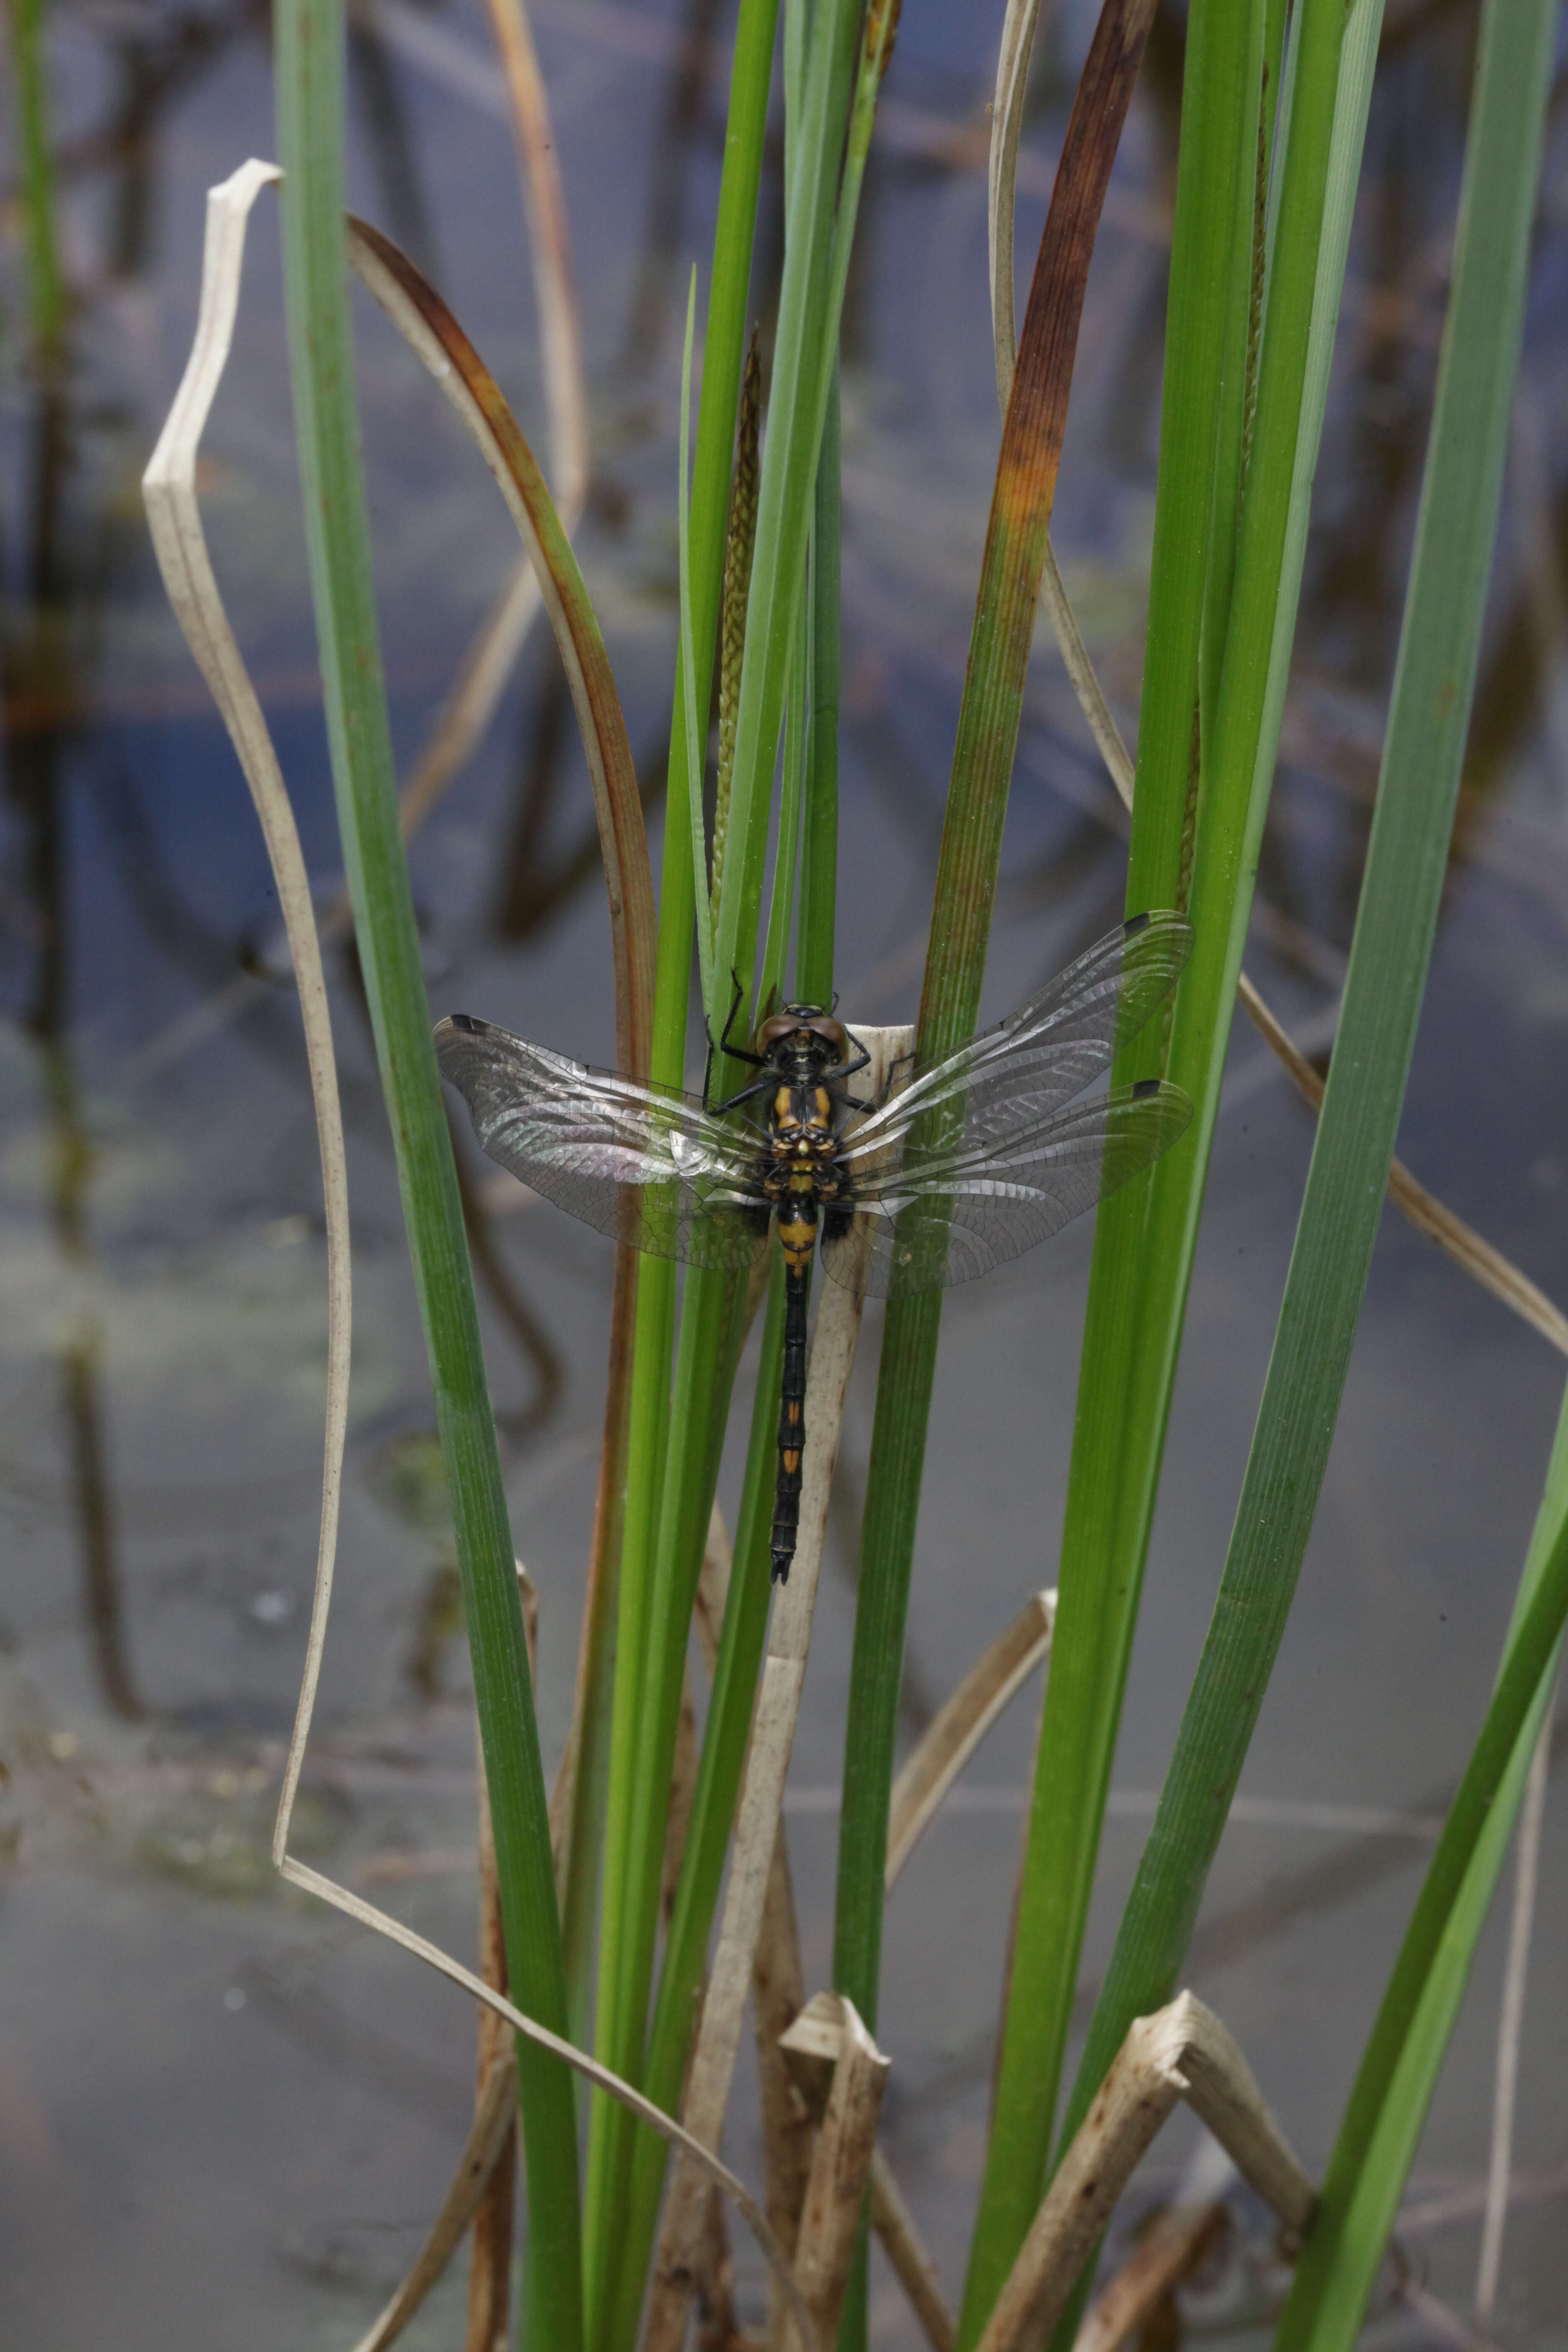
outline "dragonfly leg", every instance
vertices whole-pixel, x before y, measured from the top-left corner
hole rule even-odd
[[[869,1066],[871,1056],[868,1050],[851,1033],[847,1033],[850,1044],[856,1048],[854,1058],[846,1060],[824,1075],[826,1082],[837,1083],[858,1074]]]
[[[742,1104],[757,1097],[773,1091],[775,1082],[771,1074],[762,1079],[752,1083],[720,1103],[705,1103],[712,1117],[721,1117]]]
[[[912,1064],[915,1056],[911,1048],[896,1058],[890,1066],[886,1086],[869,1108],[880,1109],[889,1102],[900,1083],[901,1076]]]
[[[765,1058],[731,1041],[731,1033],[733,1023],[740,1007],[743,992],[738,973],[732,971],[734,992],[717,1050],[721,1055],[726,1055],[759,1068],[765,1066]],[[710,1049],[713,1044],[710,1028],[709,1035]]]
[[[759,1069],[766,1066],[764,1058],[731,1042],[731,1034],[743,992],[738,973],[732,971],[734,992],[721,1039],[716,1044],[712,1036],[710,1024],[705,1024],[708,1039],[708,1052],[703,1087],[703,1100],[706,1107],[717,1113],[728,1109],[746,1097],[738,1094],[723,1105],[714,1106],[710,1099],[714,1058],[724,1055]]]

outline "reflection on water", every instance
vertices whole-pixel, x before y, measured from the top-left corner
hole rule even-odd
[[[14,142],[0,178],[0,2334],[34,2347],[349,2344],[411,2252],[445,2183],[470,2102],[471,2021],[446,1990],[285,1892],[266,1859],[300,1652],[320,1464],[322,1228],[308,1087],[274,904],[229,748],[169,622],[136,485],[188,345],[205,189],[272,141],[265,9],[83,0],[51,16],[45,56],[58,326],[32,340],[37,252]],[[838,970],[847,1011],[906,1018],[913,1004],[998,422],[984,295],[985,100],[1001,13],[910,0],[868,181],[845,331],[844,825]],[[1248,1789],[1330,1807],[1422,1812],[1442,1801],[1479,1719],[1557,1406],[1561,1368],[1539,1340],[1392,1223],[1380,1250],[1317,1536]],[[1568,264],[1564,89],[1554,100],[1522,387],[1460,825],[1401,1150],[1422,1177],[1563,1301],[1568,1162],[1558,1110],[1568,1031],[1568,453],[1561,401]],[[1473,34],[1460,0],[1391,0],[1250,961],[1305,1042],[1331,1038],[1375,779],[1452,239]],[[461,1628],[395,1180],[352,948],[330,952],[351,1159],[358,1292],[342,1575],[300,1843],[457,1949],[471,1943],[474,1790]],[[584,313],[595,475],[578,544],[612,653],[657,834],[674,634],[674,436],[684,274],[708,252],[733,10],[723,0],[545,0],[534,11],[555,118]],[[568,696],[548,644],[536,640],[469,770],[423,827],[413,853],[432,994],[597,1061],[614,1051],[598,850]],[[905,1731],[911,1734],[1025,1592],[1054,1576],[1088,1238],[1079,1235],[948,1316],[917,1568]],[[1310,1141],[1306,1118],[1238,1036],[1118,1776],[1126,1791],[1156,1785],[1194,1659],[1233,1509]],[[1192,1959],[1297,2137],[1319,2162],[1426,1848],[1351,1812],[1239,1819],[1222,1855]],[[542,377],[517,177],[478,0],[364,0],[349,49],[353,195],[440,284],[542,439]],[[541,1709],[552,1757],[565,1732],[597,1446],[611,1268],[594,1239],[530,1202],[458,1138],[466,1213],[519,1545],[542,1594]],[[1089,292],[1055,535],[1119,719],[1136,723],[1184,15],[1163,7]],[[984,2113],[1017,1816],[983,1807],[937,1828],[893,1907],[886,2033],[890,2153],[950,2283],[956,2282]],[[203,460],[219,572],[272,724],[329,908],[341,888],[295,496],[275,232],[258,215],[236,358]],[[360,322],[363,406],[395,730],[405,771],[512,561],[510,525],[419,371],[367,310]],[[1121,904],[1125,824],[1043,642],[1029,685],[990,984],[998,1010],[1102,931]],[[1558,2344],[1567,1843],[1557,1790],[1548,1813],[1517,2161],[1536,2186],[1511,2224],[1496,2335],[1510,2349]],[[1421,2149],[1426,2290],[1468,2308],[1500,1949],[1491,1941]],[[828,1785],[839,1740],[874,1349],[858,1375],[801,1744],[802,1797]],[[1043,32],[1020,177],[1020,248],[1033,246],[1088,29],[1084,0]],[[792,1820],[803,1941],[813,1982],[826,1975],[833,1864],[831,1810]],[[1089,1969],[1102,1962],[1140,1819],[1114,1814]],[[1026,1771],[1034,1699],[996,1733],[972,1780],[1016,1789]],[[1189,2317],[1234,2329],[1258,2309],[1239,2255]],[[777,155],[763,188],[755,302],[770,322],[781,236]],[[904,2305],[881,2278],[876,2336],[910,2344]],[[434,2305],[407,2341],[456,2341],[458,2303]],[[755,2171],[754,2119],[737,2110],[735,2159]],[[1434,2323],[1392,2310],[1378,2324],[1402,2342]]]

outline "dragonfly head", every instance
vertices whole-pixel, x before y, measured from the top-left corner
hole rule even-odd
[[[848,1037],[843,1026],[822,1008],[807,1004],[789,1004],[763,1023],[756,1035],[756,1049],[765,1059],[778,1064],[804,1060],[814,1067],[825,1067],[846,1057],[848,1051]]]

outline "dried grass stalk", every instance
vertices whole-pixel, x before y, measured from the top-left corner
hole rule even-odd
[[[580,318],[557,146],[524,0],[488,0],[502,66],[521,171],[523,203],[530,233],[546,399],[552,488],[568,534],[581,519],[590,475],[590,437]],[[400,800],[405,839],[409,838],[462,768],[490,722],[540,607],[539,582],[525,555],[485,616]]]
[[[208,194],[201,293],[196,331],[188,364],[143,478],[143,492],[155,552],[176,619],[220,710],[253,796],[275,882],[296,976],[317,1123],[327,1238],[329,1316],[323,1484],[315,1589],[304,1669],[274,1832],[273,1859],[281,1870],[319,1679],[331,1592],[346,1427],[352,1328],[352,1288],[345,1155],[326,987],[307,870],[274,746],[224,608],[205,543],[195,488],[195,466],[203,432],[232,346],[248,214],[259,192],[281,177],[277,166],[252,159]]]
[[[934,2352],[952,2352],[957,2334],[956,2319],[945,2301],[934,2262],[921,2242],[918,2229],[883,2150],[874,2152],[872,2167],[872,2222],[889,2262]]]
[[[1515,2109],[1529,1956],[1534,1921],[1541,1844],[1552,1739],[1555,1692],[1545,1707],[1531,1765],[1516,1841],[1515,1884],[1500,2014],[1494,2085],[1492,2139],[1475,2300],[1477,2328],[1489,2333],[1494,2320],[1510,2183]]]
[[[514,2226],[517,2142],[515,2123],[499,2153],[474,2216],[464,2352],[506,2352]],[[482,1748],[476,1718],[479,1876],[479,1961],[483,1979],[503,1994],[510,1989],[492,1821]],[[480,2008],[476,2023],[477,2119],[498,2066],[515,2063],[506,2026],[491,2009]],[[531,1675],[537,1680],[538,1592],[521,1562],[516,1563]]]
[[[375,2324],[354,2347],[354,2352],[384,2352],[407,2325],[444,2272],[476,2212],[500,2160],[513,2143],[517,2097],[516,2063],[509,2048],[485,2079],[461,2162],[426,2241],[408,2273]]]
[[[991,1644],[938,1712],[894,1783],[890,1804],[886,1883],[889,1890],[973,1752],[1029,1675],[1048,1658],[1056,1606],[1055,1591],[1034,1595]]]
[[[464,2352],[504,2352],[508,2331],[516,2174],[516,2127],[508,2130],[474,2214],[464,2345]],[[485,1981],[505,1993],[509,1984],[491,1818],[481,1749],[479,1761],[479,1971]],[[498,2068],[509,2066],[515,2083],[515,2063],[507,2029],[494,2011],[480,2008],[476,2026],[476,2129]]]
[[[722,2200],[716,2188],[709,2189],[705,2219],[693,2271],[693,2292],[698,2312],[697,2352],[736,2352],[739,2336],[733,2296],[733,2264],[731,2255]]]
[[[950,2352],[956,2336],[956,2323],[942,2296],[938,2273],[884,2153],[876,2148],[871,2162],[871,2217],[885,2251],[935,2352]],[[815,1995],[780,2038],[779,2052],[808,2119],[822,2123],[844,2046],[844,2012],[851,2006],[834,1992]],[[788,2346],[787,2324],[782,2323],[769,2343]]]
[[[805,1996],[785,1831],[781,1819],[772,1858],[752,1977],[752,1999],[762,2104],[764,2202],[770,2223],[788,2257],[794,2258],[812,2153],[813,2119],[793,2080],[778,2042],[803,2008]],[[700,1650],[710,1678],[714,1673],[732,1561],[731,1545],[718,1505],[713,1506],[694,1613]],[[775,2279],[770,2279],[769,2345],[781,2347],[787,2313]]]
[[[1159,2013],[1136,2021],[1051,2183],[982,2337],[977,2352],[1033,2352],[1043,2345],[1140,2160],[1179,2098],[1185,2098],[1227,2151],[1241,2173],[1294,2231],[1305,2231],[1315,2201],[1313,2187],[1278,2127],[1237,2044],[1215,2016],[1191,1993],[1184,1993]]]
[[[862,1315],[863,1297],[837,1281],[824,1284],[808,1360],[805,1442],[797,1545],[789,1578],[774,1604],[738,1811],[734,1848],[720,1934],[694,2047],[683,2112],[688,2130],[709,2149],[717,2147],[733,2077],[745,1998],[758,1942],[805,1666],[844,1402]],[[689,2307],[690,2262],[701,2220],[702,2187],[689,2165],[676,2166],[657,2249],[645,2341],[646,2352],[679,2352]],[[912,1043],[910,1029],[851,1026],[871,1057],[866,1078],[868,1096],[879,1094]]]
[[[817,2013],[832,2005],[836,2047],[829,2088],[811,2165],[795,2255],[795,2277],[806,2297],[824,2341],[836,2339],[863,2207],[889,2061],[878,2049],[850,2000],[840,1995],[820,1995],[784,2039],[784,2050],[810,2017],[807,2038],[815,2042]],[[792,2334],[785,2339],[792,2352],[798,2343]]]
[[[1436,1198],[1396,1157],[1391,1163],[1388,1197],[1415,1228],[1432,1241],[1458,1265],[1548,1339],[1561,1352],[1568,1355],[1568,1318],[1518,1267]],[[1245,972],[1239,982],[1239,1002],[1314,1113],[1321,1109],[1325,1089],[1324,1078],[1295,1045]]]
[[[1127,2337],[1142,2328],[1173,2291],[1198,2267],[1226,2231],[1228,2217],[1223,2199],[1194,2206],[1168,2209],[1155,2217],[1139,2237],[1131,2254],[1093,2303],[1075,2340],[1074,2352],[1117,2352]]]
[[[667,1928],[672,1913],[696,1785],[700,1748],[689,1674],[684,1677],[672,1763],[670,1795],[661,1874],[660,1914]]]
[[[1004,415],[1011,394],[1016,347],[1014,215],[1017,160],[1029,64],[1040,11],[1040,0],[1008,0],[1001,39],[995,94],[993,107],[988,171],[989,265],[997,386]]]
[[[785,1829],[781,1821],[775,1841],[752,1976],[752,2000],[761,2093],[764,2197],[770,2222],[793,2260],[795,2252],[812,2160],[814,2118],[793,2077],[781,2042],[805,2006],[804,1984]],[[769,2343],[782,2346],[787,2315],[775,2288],[770,2290]]]

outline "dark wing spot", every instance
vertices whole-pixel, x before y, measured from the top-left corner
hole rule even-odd
[[[1162,1081],[1156,1078],[1148,1078],[1135,1083],[1131,1090],[1134,1099],[1142,1099],[1159,1094],[1162,1088]]]
[[[1137,935],[1150,923],[1151,916],[1146,910],[1124,922],[1123,930],[1124,938],[1130,939]]]
[[[450,1026],[463,1032],[472,1034],[479,1034],[487,1024],[463,1013],[456,1013],[448,1016]]]

